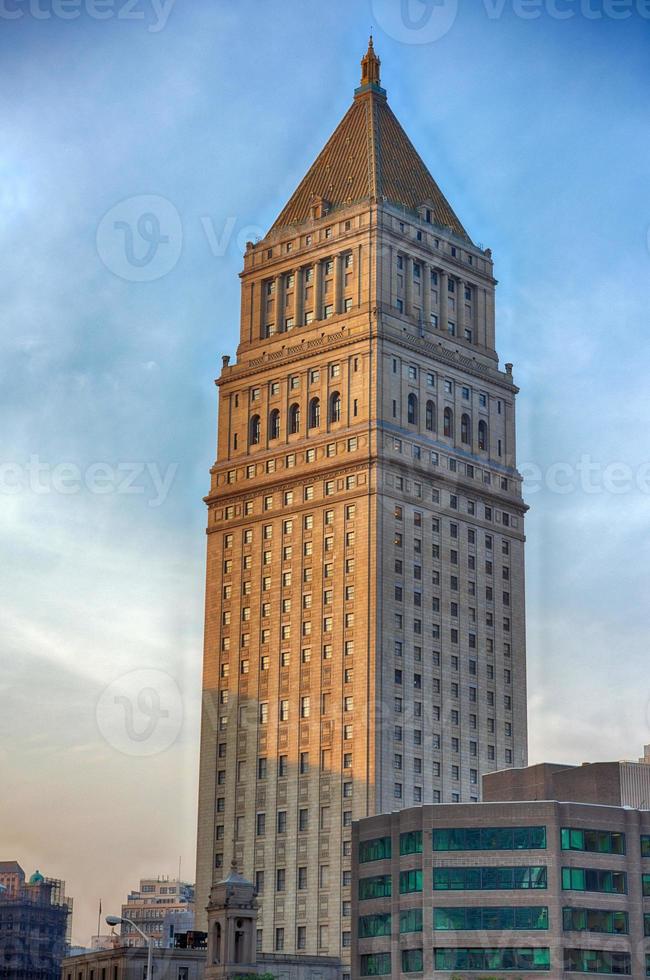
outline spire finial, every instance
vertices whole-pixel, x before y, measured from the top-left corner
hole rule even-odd
[[[367,52],[361,61],[362,72],[361,81],[362,86],[370,84],[380,86],[380,60],[374,50],[373,37],[370,33]]]

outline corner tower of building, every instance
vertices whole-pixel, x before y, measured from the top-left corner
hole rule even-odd
[[[349,955],[351,820],[417,803],[478,800],[482,773],[527,762],[523,504],[515,457],[515,395],[511,366],[501,371],[495,349],[492,253],[475,246],[388,105],[371,41],[352,105],[264,239],[247,247],[241,279],[241,336],[234,365],[225,357],[219,387],[218,447],[208,496],[207,579],[197,877],[197,915],[206,907],[211,886],[234,859],[259,892],[258,944],[261,950]]]

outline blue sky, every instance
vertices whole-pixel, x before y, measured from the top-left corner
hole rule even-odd
[[[362,2],[139,0],[129,16],[124,0],[95,5],[89,0],[5,0],[0,5],[0,97],[4,122],[0,156],[2,445],[0,491],[3,696],[1,755],[6,787],[3,856],[66,878],[76,901],[74,937],[85,944],[96,923],[96,900],[112,911],[141,875],[178,870],[193,879],[198,714],[202,629],[205,494],[215,449],[216,391],[221,356],[237,346],[240,257],[245,240],[265,231],[349,105],[371,24],[391,105],[475,241],[493,249],[498,279],[497,346],[521,387],[518,418],[519,458],[530,473],[527,564],[531,761],[636,757],[650,737],[647,672],[650,458],[648,368],[650,129],[647,116],[650,10],[643,0],[461,0],[413,1],[404,14],[398,0]],[[153,754],[126,754],[117,718],[102,713],[125,674],[141,685],[150,670],[172,693],[173,709]],[[141,195],[174,232],[166,250],[170,268],[150,282],[121,277],[117,244],[106,240],[105,228],[138,212]],[[144,699],[142,719],[158,709]]]

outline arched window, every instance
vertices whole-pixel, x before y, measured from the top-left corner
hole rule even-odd
[[[261,421],[259,415],[254,415],[250,421],[250,445],[256,445],[260,443],[261,435]]]
[[[446,407],[444,411],[444,436],[448,438],[453,438],[453,413],[451,408]]]
[[[487,424],[484,420],[480,420],[478,426],[478,445],[480,450],[487,451],[488,445],[488,431]]]
[[[294,434],[300,432],[300,407],[298,403],[291,404],[289,411],[289,433]]]
[[[408,395],[407,406],[407,415],[408,423],[416,425],[418,422],[418,405],[417,396],[412,393]]]
[[[318,428],[320,425],[320,400],[318,397],[314,397],[310,402],[309,415],[309,428]]]
[[[435,431],[436,427],[436,421],[435,404],[432,400],[428,400],[426,404],[426,429],[430,431]]]
[[[280,434],[280,414],[279,410],[275,409],[271,411],[269,418],[269,439],[271,440],[279,438]]]
[[[471,422],[468,414],[463,414],[461,420],[461,439],[462,443],[470,445]]]
[[[330,406],[329,421],[333,423],[341,421],[341,397],[339,392],[333,392],[330,398]]]

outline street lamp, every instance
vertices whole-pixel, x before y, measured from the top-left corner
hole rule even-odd
[[[121,922],[126,923],[133,927],[143,938],[147,943],[148,947],[147,964],[147,972],[146,974],[147,980],[152,980],[153,938],[145,934],[142,929],[129,918],[122,916],[108,915],[105,920],[108,925],[112,927],[116,926]]]

